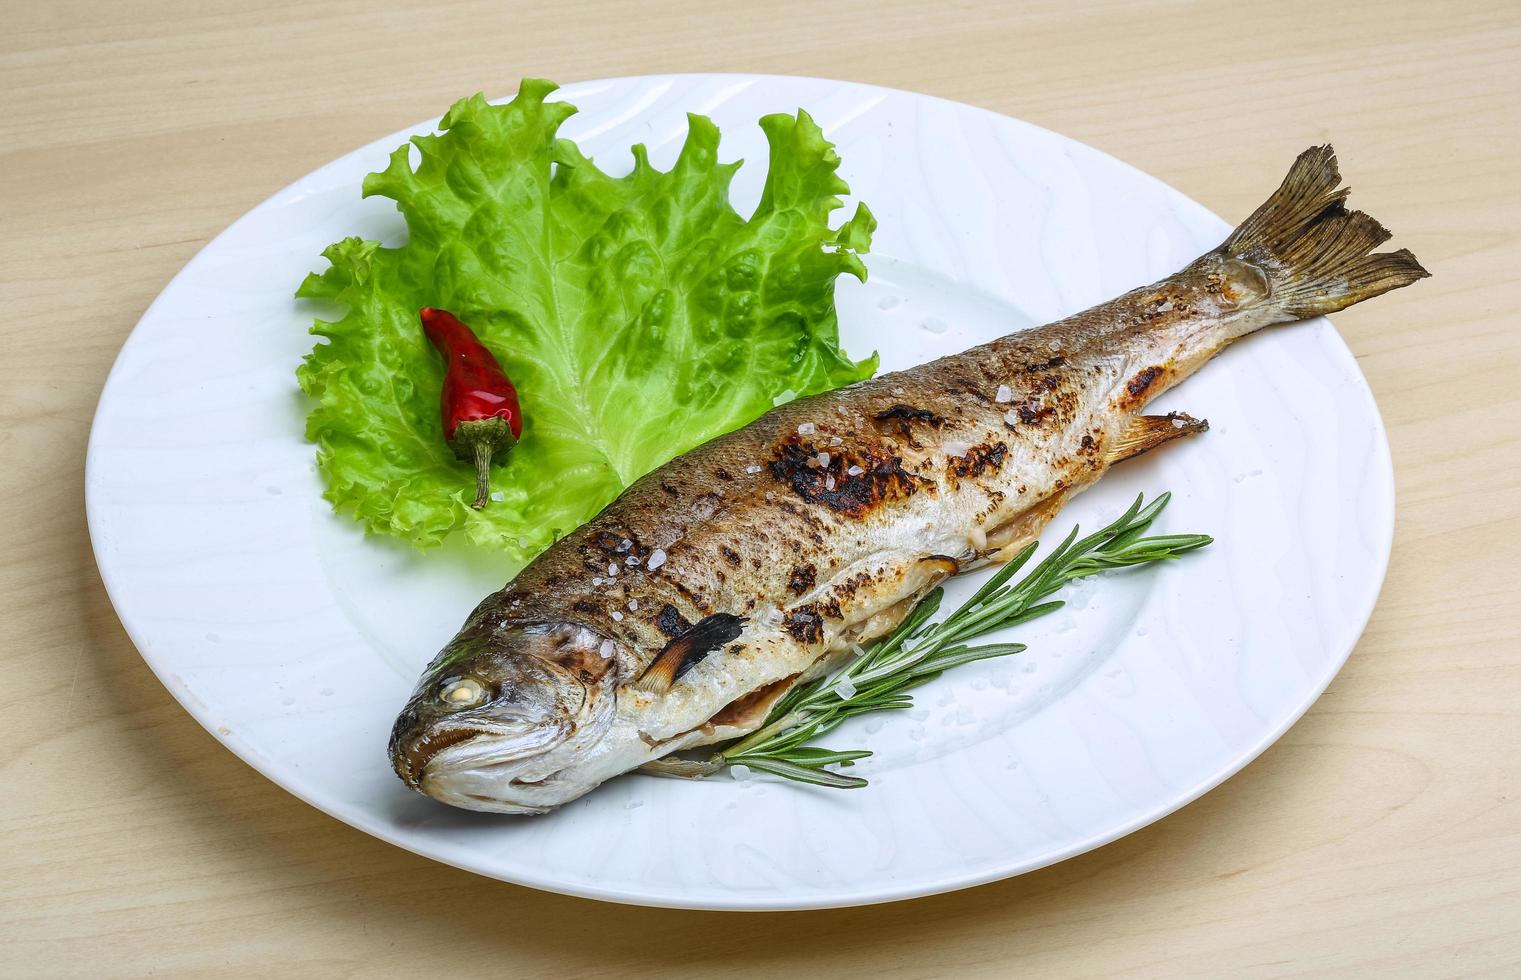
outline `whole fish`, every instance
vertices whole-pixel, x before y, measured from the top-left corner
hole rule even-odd
[[[1142,415],[1145,404],[1195,371],[1229,343],[1265,326],[1336,311],[1429,275],[1408,251],[1372,253],[1390,235],[1376,220],[1345,208],[1334,152],[1328,145],[1303,152],[1277,191],[1219,246],[1174,275],[1073,316],[910,369],[788,404],[643,476],[591,521],[561,540],[480,605],[428,668],[394,726],[389,746],[394,769],[411,788],[456,807],[535,814],[577,798],[603,781],[674,752],[754,731],[788,688],[842,664],[854,646],[890,631],[924,594],[950,575],[1009,557],[1034,538],[1070,497],[1099,479],[1113,463],[1208,427],[1189,415]]]

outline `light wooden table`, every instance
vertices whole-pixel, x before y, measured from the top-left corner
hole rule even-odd
[[[1521,254],[1521,10],[1512,3],[1298,4],[1069,3],[709,2],[683,4],[204,0],[112,4],[2,0],[0,42],[0,616],[0,974],[470,975],[628,977],[1056,975],[1521,975],[1521,481],[1518,456],[1521,326],[1515,313]],[[1199,802],[1131,837],[1055,868],[957,894],[856,911],[742,916],[643,910],[557,897],[470,876],[382,844],[298,802],[221,749],[155,682],[119,626],[96,575],[82,514],[82,453],[98,391],[117,349],[155,293],[211,236],[281,185],[356,146],[438,112],[462,93],[510,94],[524,73],[562,79],[708,69],[834,76],[924,91],[1013,114],[1097,146],[1164,179],[1224,215],[1242,216],[1298,149],[1334,139],[1362,206],[1386,221],[1435,273],[1433,280],[1335,318],[1379,396],[1396,456],[1400,524],[1383,598],[1351,662],[1309,715],[1259,761]]]

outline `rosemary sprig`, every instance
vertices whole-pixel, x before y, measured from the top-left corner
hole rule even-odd
[[[1076,526],[1058,547],[1017,583],[1009,584],[1038,550],[1033,542],[996,572],[969,600],[945,618],[931,623],[943,600],[943,589],[933,590],[892,634],[874,643],[841,672],[796,687],[776,704],[761,728],[703,761],[660,767],[669,774],[708,775],[736,765],[803,782],[838,788],[860,788],[868,781],[827,767],[848,766],[873,753],[859,749],[839,751],[808,744],[834,730],[848,718],[876,711],[908,709],[913,703],[908,691],[930,681],[944,671],[974,661],[1017,653],[1027,648],[1020,643],[967,644],[978,637],[1030,621],[1063,607],[1064,601],[1048,599],[1071,581],[1105,571],[1170,559],[1208,545],[1213,539],[1203,534],[1143,535],[1171,499],[1165,492],[1148,504],[1141,495],[1118,520],[1080,540]]]

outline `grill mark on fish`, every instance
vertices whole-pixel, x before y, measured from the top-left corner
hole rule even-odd
[[[656,627],[668,637],[675,638],[690,628],[691,623],[683,617],[673,605],[666,603],[662,607],[656,617],[655,622]]]
[[[664,579],[693,607],[705,616],[713,613],[713,608],[704,594],[690,587],[675,577],[669,576]]]
[[[1126,385],[1126,389],[1131,396],[1138,399],[1144,395],[1154,382],[1164,372],[1161,367],[1151,366],[1137,373]]]
[[[793,567],[788,583],[788,588],[796,595],[802,595],[812,588],[816,581],[816,569],[814,565],[807,563],[797,565]]]
[[[1039,397],[1032,397],[1021,403],[1016,410],[1019,420],[1026,425],[1039,425],[1046,419],[1055,415],[1056,410],[1045,405]]]
[[[934,428],[940,428],[945,424],[945,420],[928,409],[919,408],[906,404],[898,403],[885,410],[875,414],[874,418],[878,421],[922,422]]]
[[[842,598],[848,600],[854,597],[858,590],[872,583],[876,578],[867,572],[859,572],[847,578],[835,586],[835,593]]]
[[[925,489],[934,492],[934,483],[904,469],[902,456],[873,457],[842,452],[833,454],[829,466],[807,466],[809,460],[817,461],[818,449],[814,444],[789,440],[779,448],[778,457],[770,465],[772,476],[789,485],[796,495],[811,503],[821,503],[837,514],[859,519],[886,503],[903,500]],[[818,545],[823,545],[816,517],[794,508],[790,512],[804,518],[811,528],[806,535]],[[859,473],[850,473],[851,468],[860,469]]]
[[[916,427],[925,426],[931,431],[954,427],[947,419],[928,409],[917,407],[904,403],[898,403],[883,411],[877,413],[873,416],[875,429],[882,434],[899,438],[915,449],[923,448],[915,431]],[[948,393],[957,394],[957,388],[947,388]]]
[[[1056,355],[1047,360],[1028,364],[1023,367],[1023,372],[1035,374],[1046,372],[1054,368],[1061,367],[1067,363],[1066,358],[1060,355]]]
[[[783,626],[790,635],[799,642],[808,645],[813,645],[822,641],[823,633],[823,624],[814,605],[808,604],[788,611],[785,616]]]
[[[980,476],[987,471],[1000,469],[1008,451],[1008,445],[1001,441],[991,445],[982,444],[971,447],[963,456],[952,458],[948,473],[957,478],[972,478]]]

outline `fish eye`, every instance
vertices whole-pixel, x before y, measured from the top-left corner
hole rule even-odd
[[[459,707],[476,705],[485,699],[486,691],[479,681],[470,677],[452,677],[441,681],[438,694],[441,701],[450,706]]]

